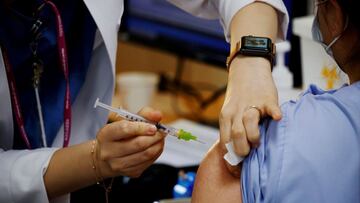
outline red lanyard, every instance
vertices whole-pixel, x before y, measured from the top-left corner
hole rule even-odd
[[[18,124],[20,134],[26,145],[28,149],[31,149],[31,145],[29,141],[28,137],[26,133],[22,115],[21,112],[19,100],[17,94],[15,80],[11,69],[9,60],[6,52],[4,50],[2,51],[3,55],[5,68],[6,71],[9,84],[11,98],[12,100],[13,112],[14,110],[16,120]]]
[[[46,0],[45,3],[49,5],[56,16],[57,34],[58,54],[59,54],[61,70],[62,70],[64,75],[66,84],[66,88],[64,102],[64,136],[63,147],[67,147],[69,144],[71,132],[71,106],[70,89],[69,74],[68,59],[64,29],[60,13],[56,6],[52,1]],[[27,135],[25,128],[23,117],[21,111],[19,99],[17,93],[15,81],[10,62],[6,52],[3,50],[4,59],[4,63],[9,83],[10,93],[12,101],[13,106],[13,110],[15,114],[16,120],[18,124],[20,134],[26,145],[28,149],[32,148]]]

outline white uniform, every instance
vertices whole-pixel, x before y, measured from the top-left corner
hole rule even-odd
[[[114,89],[115,73],[115,64],[117,44],[117,35],[123,11],[123,0],[84,0],[84,1],[96,23],[99,31],[96,36],[92,57],[85,81],[72,107],[72,134],[70,142],[71,145],[77,144],[95,137],[98,130],[106,123],[108,112],[95,110],[93,104],[97,97],[106,103],[111,103]],[[2,55],[0,54],[0,149],[0,203],[45,203],[49,202],[47,196],[43,179],[43,175],[45,172],[52,155],[63,144],[63,127],[61,127],[54,141],[52,148],[45,148],[33,150],[12,150],[13,140],[13,122],[11,102],[6,74]],[[226,37],[229,38],[229,25],[234,14],[243,7],[255,1],[256,0],[168,0],[188,12],[201,17],[212,18],[219,18],[223,26]],[[280,26],[279,38],[283,38],[287,29],[288,19],[285,6],[283,4],[282,0],[263,0],[278,10]],[[66,195],[51,202],[69,202],[69,195]]]

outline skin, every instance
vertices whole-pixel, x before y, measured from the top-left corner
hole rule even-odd
[[[209,151],[207,155],[202,162],[198,170],[196,177],[192,199],[192,203],[207,203],[205,202],[218,203],[231,202],[242,203],[241,190],[239,178],[235,177],[229,173],[225,163],[225,161],[221,155],[222,153],[219,143],[216,143]]]
[[[343,71],[348,75],[350,80],[350,84],[360,80],[360,63],[359,59],[355,58],[351,58],[354,52],[359,52],[359,34],[357,30],[350,24],[344,32],[344,28],[346,23],[346,14],[343,13],[341,8],[336,0],[329,0],[327,3],[319,5],[318,10],[318,16],[320,27],[320,29],[323,34],[324,42],[328,44],[336,37],[342,34],[342,36],[331,48],[334,54],[334,58]]]
[[[207,154],[204,160],[201,164],[197,173],[192,202],[196,203],[209,202],[217,203],[228,202],[242,202],[241,179],[232,176],[226,169],[226,164],[223,158],[224,152],[219,148],[219,144],[216,144]],[[358,47],[360,37],[360,33],[353,28],[351,24],[343,34],[341,38],[336,42],[332,48],[335,59],[343,70],[348,74],[351,84],[360,81],[360,61],[356,58],[349,60],[354,53],[360,54]],[[322,4],[319,8],[318,13],[320,28],[326,44],[330,43],[333,39],[341,34],[345,25],[346,17],[336,0],[329,0],[326,4]],[[241,166],[238,166],[238,171],[241,172]],[[358,50],[355,52],[352,50]]]
[[[275,119],[281,119],[281,113],[277,101],[277,93],[271,76],[270,65],[266,59],[259,57],[236,57],[230,67],[228,86],[226,97],[220,116],[220,125],[222,146],[232,138],[235,142],[236,152],[240,155],[247,155],[251,146],[257,146],[259,138],[257,127],[260,117],[268,115]],[[138,177],[147,167],[151,165],[162,152],[164,143],[164,135],[155,132],[154,126],[148,124],[125,121],[119,121],[114,123],[107,125],[99,131],[97,135],[98,143],[96,157],[97,168],[100,169],[104,178],[122,175],[133,177]],[[51,159],[47,170],[44,176],[44,181],[49,199],[65,194],[95,183],[95,176],[92,167],[91,151],[92,141],[83,143],[56,151]],[[236,42],[240,41],[241,37],[248,34],[270,37],[274,42],[277,34],[277,18],[276,11],[270,6],[264,3],[255,2],[239,11],[231,22],[231,49],[234,49]],[[147,108],[139,114],[150,120],[157,122],[161,120],[161,113]],[[255,110],[245,110],[250,105],[257,105],[261,110],[261,115]],[[14,0],[6,0],[2,3],[8,6]],[[239,174],[238,168],[230,168],[234,174]]]
[[[158,132],[154,125],[136,122],[132,122],[119,119],[119,117],[115,117],[115,122],[104,126],[97,134],[97,139],[96,156],[94,156],[97,171],[101,171],[102,177],[107,178],[119,176],[139,177],[143,171],[151,165],[160,155],[163,150],[165,135]],[[91,154],[92,146],[92,141],[88,141],[80,144],[57,150],[53,155],[50,161],[46,172],[44,175],[44,182],[49,200],[76,190],[96,183],[95,173],[93,167],[93,162]],[[144,108],[138,113],[142,116],[155,123],[160,121],[162,117],[161,113],[150,108]],[[0,1],[0,5],[11,6],[12,0]]]
[[[278,103],[277,91],[274,82],[272,78],[270,62],[266,59],[261,57],[251,57],[239,56],[233,60],[230,67],[228,79],[228,87],[226,93],[225,100],[220,115],[221,148],[226,152],[225,144],[233,140],[235,151],[239,156],[247,156],[251,147],[256,147],[259,143],[259,134],[258,125],[260,118],[268,116],[276,120],[281,119],[281,112]],[[240,41],[242,36],[252,35],[257,36],[270,37],[274,43],[278,33],[278,20],[276,10],[268,4],[259,2],[255,2],[243,8],[236,14],[231,23],[231,50],[234,50],[237,42]],[[238,168],[228,165],[229,171],[235,175],[239,174]],[[248,107],[254,105],[260,108],[261,113],[255,109],[248,109]]]
[[[96,167],[101,173],[104,178],[114,177],[120,175],[132,177],[139,177],[143,171],[153,163],[160,155],[163,150],[164,144],[164,139],[165,135],[156,131],[156,127],[150,124],[122,120],[106,125],[98,132],[97,137],[98,142],[97,146],[95,159]],[[44,176],[44,181],[49,199],[53,198],[96,183],[95,173],[92,167],[92,156],[91,158],[92,140],[84,143],[66,148],[59,149],[52,157],[47,170]],[[154,122],[159,122],[162,116],[161,113],[150,108],[144,108],[138,113],[142,116]]]
[[[220,117],[221,134],[222,146],[232,138],[235,140],[235,150],[241,155],[247,155],[250,145],[257,146],[259,136],[256,127],[261,116],[271,115],[275,120],[281,118],[281,113],[278,107],[276,90],[271,77],[269,61],[260,57],[236,57],[230,68],[227,94]],[[153,125],[124,121],[119,121],[114,123],[107,125],[99,131],[97,135],[98,143],[96,157],[97,168],[100,169],[104,178],[122,175],[137,177],[149,166],[153,163],[163,150],[164,140],[164,135],[155,132]],[[92,141],[57,150],[51,159],[47,170],[44,176],[44,181],[49,199],[65,194],[95,183],[96,179],[92,167],[91,151]],[[277,16],[275,10],[265,3],[253,3],[237,13],[231,24],[231,49],[245,35],[269,36],[274,41],[277,34]],[[153,122],[158,122],[161,118],[161,114],[155,110],[145,109],[140,114]],[[244,111],[249,105],[256,105],[261,108],[262,115],[253,110]],[[14,0],[7,0],[3,2],[7,5],[11,4]],[[239,174],[238,169],[234,168],[234,174]],[[242,81],[240,85],[238,81]]]
[[[220,117],[221,139],[221,147],[232,138],[235,142],[235,150],[240,155],[248,155],[251,146],[258,146],[259,134],[257,126],[260,118],[267,115],[277,120],[281,118],[281,113],[278,106],[276,90],[271,75],[269,62],[265,59],[256,57],[238,57],[233,62],[230,68],[227,94]],[[164,141],[164,135],[155,132],[154,126],[148,124],[124,121],[119,121],[101,128],[97,136],[98,142],[96,161],[98,167],[102,172],[104,178],[122,175],[137,177],[162,153]],[[95,183],[94,171],[91,166],[92,161],[90,152],[92,144],[90,141],[67,148],[58,150],[51,159],[48,169],[44,176],[44,180],[49,199],[56,197]],[[274,42],[277,34],[277,16],[275,10],[267,4],[261,3],[253,3],[237,13],[231,24],[231,41],[232,49],[242,36],[251,34],[253,35],[270,37]],[[202,193],[216,184],[226,185],[223,192],[229,191],[234,195],[240,188],[238,179],[231,176],[226,172],[225,164],[222,160],[222,151],[217,145],[209,154],[200,168],[195,191],[194,201],[202,202]],[[338,53],[336,59],[340,64],[344,64],[344,69],[347,73],[354,72],[350,78],[353,82],[359,79],[359,72],[349,68],[345,55]],[[161,120],[161,113],[147,108],[141,111],[141,115],[150,120],[156,122]],[[331,22],[323,25],[328,27],[322,28],[332,31],[325,39],[329,39],[336,34],[344,21],[339,21],[337,26],[331,26]],[[205,174],[212,175],[220,174],[212,184],[206,184],[209,188],[203,187]],[[261,114],[255,110],[245,110],[250,105],[255,105],[261,108]],[[340,47],[340,42],[333,47],[335,53],[347,46]],[[235,174],[239,174],[239,168],[230,168]],[[210,166],[216,166],[208,174],[206,170]],[[345,42],[344,36],[341,42],[351,46],[351,41]],[[219,199],[226,197],[228,202],[229,195],[223,196],[218,195]],[[241,197],[234,196],[235,199],[240,201]],[[335,0],[331,0],[333,5],[335,9]],[[207,193],[208,198],[212,197],[212,194]],[[324,19],[331,21],[328,17]],[[242,80],[241,84],[237,83]],[[252,19],[251,21],[245,19]]]

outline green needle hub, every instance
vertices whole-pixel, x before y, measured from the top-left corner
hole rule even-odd
[[[197,140],[197,137],[193,135],[189,132],[187,132],[182,129],[180,129],[177,134],[178,134],[178,139],[184,140],[187,141],[193,140]]]

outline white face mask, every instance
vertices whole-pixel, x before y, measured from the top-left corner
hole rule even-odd
[[[337,41],[342,35],[343,33],[346,29],[348,25],[348,18],[346,19],[346,23],[342,33],[331,41],[329,45],[326,45],[323,40],[323,36],[322,35],[319,27],[319,23],[317,13],[317,6],[326,2],[328,1],[326,0],[325,1],[321,1],[316,3],[315,14],[315,16],[312,27],[312,34],[313,40],[321,44],[325,50],[327,54],[333,58],[333,53],[331,49],[331,48]]]

